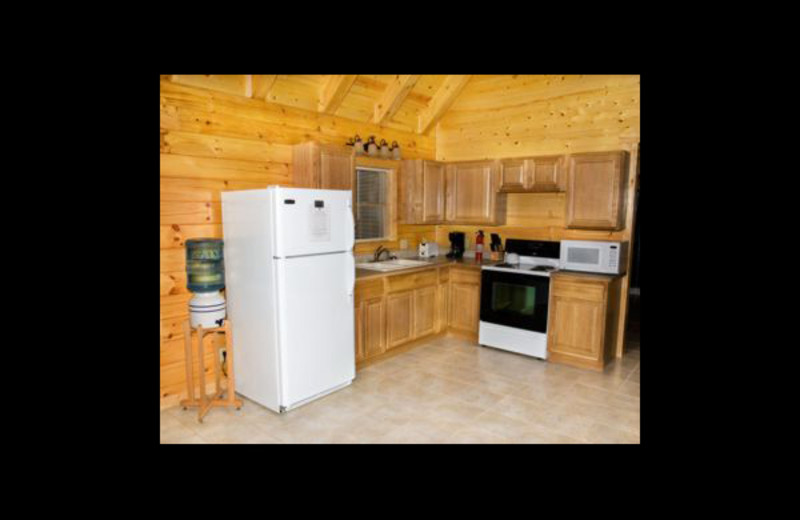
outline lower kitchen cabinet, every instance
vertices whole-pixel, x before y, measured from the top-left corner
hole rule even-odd
[[[480,270],[444,266],[410,273],[381,276],[357,281],[355,292],[356,342],[356,362],[365,361],[421,338],[448,330],[477,339],[478,335],[480,288]]]
[[[447,330],[448,325],[449,307],[449,278],[450,268],[444,267],[439,269],[439,275],[437,291],[437,297],[438,313],[436,321],[436,333]]]
[[[614,277],[563,272],[554,274],[551,278],[551,292],[549,308],[548,341],[548,361],[603,371],[604,365],[613,358],[613,348],[616,344],[619,312],[620,277]]]
[[[449,317],[448,322],[449,328],[466,335],[477,337],[479,325],[480,288],[480,271],[470,271],[462,269],[452,269],[450,275],[449,308]]]
[[[386,350],[386,319],[384,289],[384,283],[381,278],[358,281],[355,288],[355,317],[356,361],[359,362],[372,356],[382,353]]]
[[[414,290],[414,335],[416,339],[427,335],[432,334],[436,331],[437,313],[437,286],[432,286]]]
[[[385,318],[385,307],[383,298],[374,298],[361,303],[362,318],[363,358],[368,358],[375,355],[383,353],[386,349]]]
[[[354,329],[355,347],[355,359],[357,363],[364,359],[363,332],[364,320],[362,306],[357,303],[354,309],[355,331]]]
[[[413,338],[414,331],[412,318],[414,299],[414,291],[406,291],[400,293],[390,294],[386,297],[387,317],[387,345],[389,349],[393,348],[407,342]]]

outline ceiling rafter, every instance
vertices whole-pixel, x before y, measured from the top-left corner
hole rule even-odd
[[[420,77],[419,75],[395,75],[389,82],[383,93],[374,106],[374,114],[372,123],[380,125],[392,118],[409,94]]]
[[[439,121],[452,104],[465,85],[469,82],[471,75],[449,75],[435,94],[426,108],[421,111],[419,115],[417,133],[424,134]]]
[[[251,97],[259,99],[266,99],[277,78],[277,75],[253,75],[251,82]]]
[[[332,114],[336,111],[354,83],[358,75],[331,75],[320,91],[318,106],[318,111],[323,113]]]

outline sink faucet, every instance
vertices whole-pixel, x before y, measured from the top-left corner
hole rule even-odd
[[[390,250],[381,245],[375,250],[373,262],[379,262],[380,258],[383,253],[387,253],[387,259],[396,259],[397,257],[391,254]]]

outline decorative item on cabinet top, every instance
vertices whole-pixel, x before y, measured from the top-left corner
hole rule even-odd
[[[370,136],[367,143],[366,148],[367,154],[374,157],[378,155],[378,146],[375,140],[375,136]]]
[[[354,151],[356,155],[362,155],[364,152],[364,146],[362,141],[359,135],[357,134],[356,134],[353,141]],[[348,144],[350,144],[349,141]]]
[[[348,138],[345,145],[353,147],[356,156],[367,155],[374,157],[379,157],[383,159],[397,160],[401,160],[401,153],[399,144],[394,140],[390,147],[385,139],[380,139],[380,145],[377,144],[375,136],[370,136],[365,144],[357,133],[353,138]]]

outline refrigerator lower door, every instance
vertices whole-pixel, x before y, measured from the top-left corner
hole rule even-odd
[[[351,382],[355,376],[354,298],[353,293],[354,267],[352,252],[300,257],[277,260],[278,295],[277,295],[283,405],[286,409]]]

